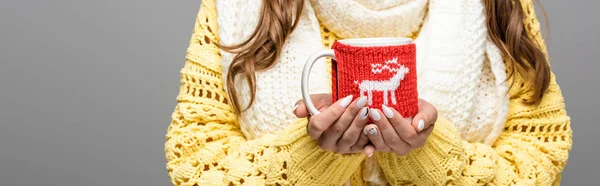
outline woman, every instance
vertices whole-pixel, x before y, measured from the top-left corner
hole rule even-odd
[[[224,0],[203,0],[181,74],[181,89],[166,140],[167,168],[173,185],[360,185],[375,184],[412,185],[558,185],[571,148],[572,138],[569,118],[566,114],[563,98],[549,66],[546,49],[535,14],[532,0],[509,1],[501,0],[391,0],[381,1],[359,0],[254,0],[246,1]],[[340,39],[362,37],[411,37],[417,45],[420,111],[414,118],[404,118],[391,108],[365,108],[364,98],[347,97],[331,103],[326,63],[314,66],[311,79],[312,100],[323,112],[306,120],[308,115],[299,91],[301,70],[308,55]],[[369,117],[374,123],[367,123]]]

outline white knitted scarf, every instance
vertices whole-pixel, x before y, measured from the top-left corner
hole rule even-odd
[[[269,70],[257,73],[257,98],[255,104],[241,118],[242,131],[250,138],[258,137],[266,133],[275,133],[294,120],[292,110],[296,99],[300,99],[300,73],[307,57],[315,51],[323,48],[320,40],[319,21],[330,30],[343,38],[376,37],[406,37],[418,32],[420,36],[414,41],[417,45],[417,62],[419,97],[434,104],[438,108],[440,115],[450,120],[457,128],[464,139],[470,142],[493,143],[501,132],[508,112],[508,100],[505,67],[499,50],[487,35],[485,11],[481,0],[307,0],[298,26],[288,39],[277,65]],[[260,0],[237,1],[233,0],[217,0],[219,34],[222,44],[234,44],[245,40],[256,26],[261,4]],[[325,72],[317,63],[315,75],[311,77],[311,88],[313,93],[330,91],[326,82],[330,81]],[[234,55],[222,51],[224,75]],[[245,81],[238,80],[237,88],[242,92],[248,90]],[[242,105],[246,104],[250,98],[242,96]]]

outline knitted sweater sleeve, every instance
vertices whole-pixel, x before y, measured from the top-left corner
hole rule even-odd
[[[570,126],[570,119],[566,114],[564,101],[559,87],[553,73],[549,89],[540,104],[536,106],[524,105],[522,100],[528,98],[531,92],[523,93],[522,87],[527,87],[527,83],[519,75],[515,74],[514,86],[509,93],[511,97],[509,114],[502,134],[492,146],[478,143],[469,143],[461,138],[453,124],[443,118],[438,118],[434,131],[429,137],[425,146],[412,152],[408,156],[400,157],[391,153],[377,153],[377,158],[388,181],[393,185],[413,184],[418,185],[558,185],[560,181],[560,174],[565,166],[572,143],[572,132]],[[546,47],[539,31],[539,25],[534,14],[533,6],[530,0],[522,0],[528,14],[526,22],[530,36],[546,51]]]
[[[305,118],[289,125],[285,130],[276,135],[267,135],[257,139],[247,140],[240,130],[237,118],[230,105],[224,88],[221,73],[221,59],[218,48],[213,42],[218,41],[216,18],[217,14],[214,0],[203,0],[201,7],[197,16],[195,26],[186,56],[186,62],[180,73],[181,77],[180,91],[177,98],[178,102],[172,116],[172,120],[167,132],[165,148],[168,172],[173,184],[190,186],[199,185],[334,185],[340,185],[347,181],[359,166],[365,155],[343,155],[321,150],[316,141],[307,136]]]

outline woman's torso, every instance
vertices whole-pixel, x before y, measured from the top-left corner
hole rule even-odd
[[[321,23],[327,24],[331,27],[337,27],[342,33],[348,26],[334,21],[340,17],[336,15],[315,14],[315,11],[330,10],[319,6],[329,6],[326,2],[347,2],[352,0],[334,1],[315,1],[318,5],[311,4],[311,1],[305,1],[305,7],[298,25],[289,37],[282,51],[281,57],[274,67],[265,71],[256,73],[256,97],[252,106],[240,116],[240,124],[243,132],[250,139],[259,137],[263,135],[276,133],[297,119],[292,112],[296,101],[302,99],[300,91],[300,78],[306,58],[311,54],[316,51],[330,46],[333,41],[342,39]],[[466,63],[449,65],[466,66],[455,69],[439,66],[448,66],[448,64],[435,62],[425,63],[427,54],[421,53],[429,48],[421,47],[417,63],[420,97],[436,104],[441,112],[461,125],[456,125],[462,132],[464,138],[470,141],[484,142],[497,126],[492,126],[499,122],[497,107],[502,103],[497,96],[504,86],[498,86],[498,71],[504,72],[504,67],[497,67],[493,70],[490,60],[473,59],[473,64]],[[219,29],[219,34],[222,44],[233,44],[241,42],[249,36],[255,28],[260,8],[260,0],[240,1],[217,1],[218,21],[220,28],[236,28],[234,29]],[[324,60],[315,64],[311,73],[310,84],[310,93],[331,93],[328,65]],[[418,34],[423,30],[421,26],[424,21],[416,21],[410,27],[418,26],[414,28],[399,29],[398,33],[405,32],[402,36],[414,38],[418,46],[431,43],[430,39],[443,34],[430,34],[431,29],[424,34]],[[247,105],[250,99],[247,93],[249,88],[245,80],[236,79],[236,87],[241,96],[241,106]],[[222,51],[223,61],[223,71],[224,79],[233,55]],[[403,10],[408,14],[415,15],[408,19],[431,19],[421,12]],[[376,30],[363,29],[357,36],[374,34],[386,34]],[[372,15],[364,15],[351,21],[358,22],[362,21],[369,22]],[[484,54],[486,45],[476,46],[471,46]],[[506,112],[508,106],[504,104],[502,112]],[[453,77],[459,77],[462,79],[451,81]],[[435,35],[427,37],[418,37],[421,35]],[[448,102],[447,99],[455,99],[455,102]],[[355,8],[371,8],[369,7],[350,7]],[[391,1],[387,3],[399,3],[396,1]],[[389,23],[381,23],[383,27]],[[453,42],[451,39],[443,42]],[[474,72],[459,72],[461,70]],[[470,90],[456,90],[462,88]],[[349,35],[356,33],[343,33]]]

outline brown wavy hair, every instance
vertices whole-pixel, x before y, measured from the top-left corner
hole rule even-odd
[[[532,90],[530,98],[524,99],[524,103],[531,105],[540,103],[550,84],[551,76],[550,64],[547,60],[546,55],[542,50],[541,45],[528,36],[527,30],[524,23],[525,13],[520,0],[483,0],[487,15],[487,21],[488,35],[496,45],[500,48],[505,60],[511,68],[509,68],[509,79],[517,72],[525,78],[528,86],[525,90]],[[541,6],[546,22],[546,26],[548,25],[546,13]],[[538,0],[532,0],[537,4],[542,5]],[[511,88],[514,84],[514,77],[511,86]]]
[[[240,113],[246,110],[253,104],[256,94],[256,72],[267,70],[275,65],[281,53],[284,43],[296,26],[304,7],[303,0],[263,0],[258,25],[248,39],[241,43],[229,46],[217,45],[222,49],[236,55],[228,69],[226,86],[235,112]],[[534,92],[529,99],[525,102],[529,104],[536,104],[540,102],[550,83],[550,68],[545,55],[538,44],[533,39],[528,37],[524,22],[525,14],[520,0],[482,0],[486,8],[488,35],[496,45],[500,48],[503,55],[509,65],[517,68],[510,68],[509,77],[518,72],[526,77]],[[234,84],[236,75],[244,75],[250,89],[250,102],[245,108],[241,108],[237,92]]]

